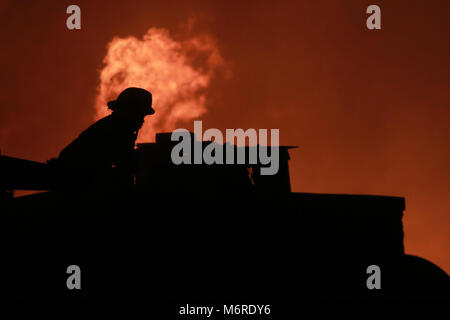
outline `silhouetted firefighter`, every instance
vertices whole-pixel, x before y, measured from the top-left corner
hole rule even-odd
[[[95,186],[101,185],[115,187],[119,186],[124,187],[134,184],[132,174],[135,169],[135,157],[133,152],[138,132],[144,121],[144,117],[156,113],[152,107],[152,94],[145,89],[129,87],[123,91],[116,100],[108,102],[108,108],[112,110],[112,114],[98,121],[81,133],[79,137],[62,150],[57,159],[53,162],[60,170],[59,185],[64,187]]]
[[[279,171],[274,175],[261,175],[262,162],[227,164],[191,164],[196,151],[193,143],[186,151],[192,161],[176,165],[172,160],[172,150],[178,142],[171,139],[172,133],[157,133],[155,142],[139,144],[134,148],[136,137],[146,115],[153,114],[151,93],[142,89],[129,88],[108,104],[113,113],[93,125],[62,151],[52,165],[0,155],[0,205],[3,228],[2,254],[0,296],[17,297],[81,297],[65,287],[64,270],[74,261],[89,275],[79,294],[84,297],[146,297],[152,299],[186,301],[194,297],[210,301],[261,299],[266,301],[297,298],[302,299],[351,297],[373,299],[400,297],[450,298],[450,278],[444,271],[429,261],[405,254],[402,218],[406,199],[398,197],[363,195],[319,194],[291,192],[289,169],[289,146],[279,146]],[[8,190],[51,190],[47,192],[14,198]],[[233,157],[243,150],[247,158],[258,146],[234,146]],[[201,150],[216,142],[201,141]],[[133,182],[132,171],[136,176],[135,186],[127,189]],[[377,270],[379,275],[372,278],[371,270]],[[55,174],[60,185],[54,184]],[[196,138],[191,132],[190,142]]]

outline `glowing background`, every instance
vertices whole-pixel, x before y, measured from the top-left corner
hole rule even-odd
[[[209,87],[215,68],[223,64],[223,60],[212,39],[206,35],[191,38],[178,42],[172,39],[167,30],[152,28],[140,40],[134,37],[120,38],[114,38],[108,46],[108,50],[104,62],[104,66],[100,73],[100,85],[95,107],[97,111],[97,118],[101,118],[110,113],[105,107],[108,101],[116,98],[121,91],[128,87],[142,87],[151,90],[153,96],[154,106],[158,111],[152,118],[145,122],[139,133],[138,141],[153,141],[157,132],[166,132],[178,129],[177,125],[200,117],[207,111],[205,91]]]
[[[147,49],[142,40],[149,30],[166,30],[156,34],[165,39],[159,49],[151,49],[149,54],[162,55],[160,62],[170,58],[170,68],[137,64],[137,68],[148,68],[149,77],[159,77],[150,89],[155,95],[155,110],[160,113],[146,133],[165,128],[164,116],[172,115],[173,125],[190,127],[193,121],[183,122],[192,115],[204,120],[204,127],[231,128],[280,128],[281,143],[302,146],[292,153],[292,182],[294,191],[384,194],[406,196],[407,206],[404,219],[406,251],[426,257],[450,272],[450,197],[450,129],[449,125],[450,111],[450,24],[448,16],[449,1],[376,1],[382,9],[382,30],[374,32],[365,28],[365,8],[371,3],[363,1],[286,1],[275,4],[271,1],[246,1],[241,3],[226,1],[120,1],[113,4],[105,1],[76,1],[82,10],[82,30],[67,31],[65,9],[72,1],[53,1],[25,2],[0,0],[1,39],[0,62],[0,148],[4,154],[43,161],[54,156],[96,118],[99,107],[113,92],[101,85],[111,84],[108,77],[126,67],[103,64],[120,38]],[[179,74],[174,87],[167,80]],[[143,84],[154,81],[137,78]],[[186,116],[186,109],[192,109],[194,113]],[[180,50],[167,50],[172,44]],[[129,82],[120,82],[115,90]]]

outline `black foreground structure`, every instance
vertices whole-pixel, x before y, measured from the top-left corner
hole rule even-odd
[[[261,164],[217,165],[173,165],[170,156],[175,143],[170,140],[170,134],[158,134],[155,143],[139,144],[136,150],[137,166],[134,185],[129,188],[116,188],[109,184],[72,188],[60,187],[59,182],[67,174],[47,164],[0,156],[1,187],[2,283],[1,296],[23,298],[148,298],[165,301],[230,301],[347,298],[370,299],[403,298],[450,298],[450,282],[447,274],[428,260],[404,254],[402,218],[406,203],[402,197],[295,193],[290,190],[288,162],[290,147],[279,147],[280,169],[276,176],[260,176]],[[82,271],[82,290],[69,290],[66,285],[68,265],[78,265]],[[369,290],[366,284],[369,275],[366,271],[371,264],[381,268],[381,290]],[[47,190],[43,193],[13,198],[11,190]],[[248,160],[250,148],[243,148]]]

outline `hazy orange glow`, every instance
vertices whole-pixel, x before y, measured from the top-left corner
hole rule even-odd
[[[128,85],[145,87],[153,92],[156,115],[148,117],[139,141],[154,140],[152,132],[181,127],[192,129],[192,120],[203,120],[203,128],[280,128],[280,144],[301,146],[291,153],[291,179],[294,191],[302,192],[379,194],[404,196],[406,200],[404,223],[406,252],[419,255],[450,271],[450,67],[450,2],[446,0],[377,0],[382,12],[382,31],[368,31],[365,22],[368,2],[358,0],[276,1],[252,0],[243,1],[177,0],[92,1],[76,0],[82,11],[82,29],[70,32],[65,25],[67,1],[30,1],[0,0],[0,9],[2,49],[0,53],[0,147],[3,154],[41,161],[54,157],[97,118],[107,112],[106,101]],[[227,69],[234,77],[227,79]]]
[[[139,134],[138,141],[154,141],[155,133],[175,130],[180,122],[198,118],[206,112],[207,108],[205,92],[208,88],[216,68],[223,65],[223,60],[211,37],[204,35],[193,37],[179,41],[174,41],[166,29],[150,28],[141,40],[134,37],[121,38],[115,37],[108,45],[108,49],[104,62],[104,66],[100,72],[100,84],[95,106],[97,111],[96,118],[101,118],[109,113],[105,107],[106,103],[116,97],[124,88],[132,86],[146,88],[153,93],[153,106],[156,111],[155,115],[145,122]]]

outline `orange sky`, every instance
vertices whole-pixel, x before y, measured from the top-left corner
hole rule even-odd
[[[281,143],[302,146],[292,153],[292,182],[294,191],[333,193],[361,193],[405,196],[407,207],[404,218],[406,252],[426,257],[450,272],[450,217],[450,153],[448,145],[450,136],[450,41],[449,1],[324,1],[220,1],[113,1],[45,1],[33,2],[0,0],[1,37],[0,64],[0,147],[3,154],[42,161],[57,155],[59,151],[93,121],[99,75],[107,45],[114,37],[143,36],[152,27],[168,29],[175,38],[184,36],[186,23],[194,18],[196,33],[207,33],[213,37],[228,69],[218,71],[205,94],[208,112],[201,116],[205,127],[230,128],[279,128]],[[382,31],[368,31],[365,26],[365,8],[374,2],[382,8]],[[82,9],[82,28],[79,32],[66,30],[66,6],[77,3]]]

